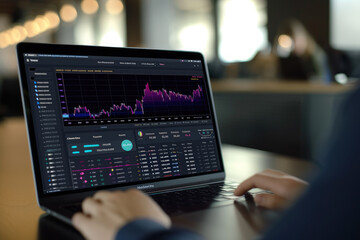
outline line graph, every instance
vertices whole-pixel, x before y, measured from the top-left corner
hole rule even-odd
[[[178,76],[130,75],[108,74],[85,74],[63,73],[57,73],[58,85],[63,118],[64,122],[71,121],[98,120],[148,117],[189,116],[195,116],[208,114],[209,112],[205,93],[202,88],[203,84],[202,79],[195,81],[193,76]]]

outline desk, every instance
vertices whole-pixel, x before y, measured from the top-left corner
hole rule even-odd
[[[267,80],[245,79],[228,79],[216,79],[211,82],[213,92],[234,92],[243,93],[247,92],[254,93],[285,93],[289,94],[308,93],[328,94],[333,93],[344,93],[354,89],[354,85],[342,85],[334,83],[328,84],[316,82],[303,81],[285,80]]]
[[[0,239],[37,239],[38,220],[43,211],[37,206],[30,161],[24,120],[21,118],[9,118],[0,123],[0,228]],[[271,154],[262,151],[228,145],[223,145],[223,155],[228,177],[240,181],[252,174],[267,168],[273,168],[286,171],[297,176],[303,176],[312,167],[311,163],[297,159]]]

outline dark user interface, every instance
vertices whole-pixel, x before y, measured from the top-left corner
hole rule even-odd
[[[221,166],[215,140],[213,122],[210,112],[209,97],[201,60],[141,58],[66,55],[26,54],[24,56],[32,112],[40,164],[44,193],[72,190],[124,183],[131,183],[207,173],[220,171]]]

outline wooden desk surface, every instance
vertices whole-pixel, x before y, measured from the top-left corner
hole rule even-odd
[[[301,94],[312,93],[324,94],[335,93],[343,93],[348,91],[354,88],[354,85],[342,85],[334,83],[330,84],[319,83],[315,83],[307,81],[303,81],[267,80],[244,79],[217,79],[211,82],[213,92],[219,92],[260,93],[279,93],[296,94],[303,93]]]
[[[21,118],[10,118],[0,123],[0,226],[0,239],[37,239],[38,220],[43,211],[37,206],[28,147],[24,120]],[[223,155],[228,177],[240,181],[252,174],[267,168],[273,168],[285,171],[298,176],[303,176],[303,174],[311,168],[312,164],[308,162],[272,154],[261,151],[228,145],[223,146]]]

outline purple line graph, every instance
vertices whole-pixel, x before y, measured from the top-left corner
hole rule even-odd
[[[65,126],[79,125],[84,124],[97,124],[134,121],[141,118],[151,118],[155,121],[161,118],[165,119],[168,117],[187,117],[208,116],[210,112],[207,93],[204,87],[206,87],[203,76],[181,75],[132,75],[114,74],[66,73],[56,73],[62,114]]]
[[[167,112],[171,114],[180,110],[180,112],[188,111],[191,109],[203,108],[205,104],[204,99],[203,90],[199,84],[196,89],[193,90],[191,95],[187,95],[173,91],[164,89],[158,90],[151,90],[149,83],[146,83],[141,100],[136,99],[134,107],[121,102],[119,105],[114,104],[107,109],[103,108],[100,112],[94,113],[89,107],[80,105],[74,108],[73,112],[63,114],[63,118],[78,119],[84,118],[89,119],[101,119],[115,117],[140,116],[149,115],[146,113],[159,112]]]
[[[115,104],[107,111],[103,109],[99,113],[95,114],[91,113],[90,109],[89,109],[85,106],[86,107],[82,107],[80,106],[75,108],[73,113],[68,115],[67,114],[63,114],[64,119],[65,117],[86,118],[96,119],[98,118],[109,117],[117,115],[129,115],[127,114],[136,115],[142,115],[144,114],[143,105],[139,100],[136,100],[136,105],[134,109],[130,106],[128,106],[123,103],[120,104],[122,105],[115,105]]]

